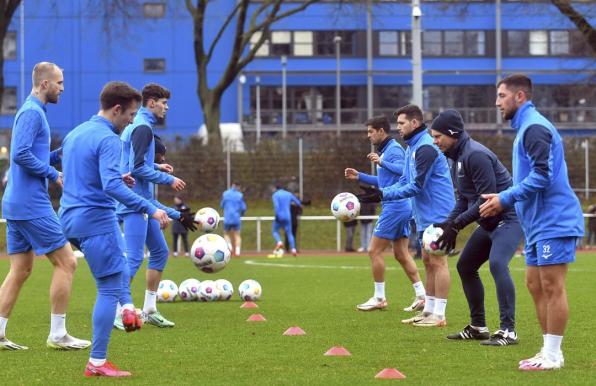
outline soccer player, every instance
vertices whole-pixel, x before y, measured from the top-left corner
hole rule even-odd
[[[183,190],[186,185],[184,181],[172,175],[173,167],[168,164],[154,164],[155,144],[153,127],[159,120],[163,120],[169,108],[170,91],[160,85],[151,83],[144,86],[142,90],[142,105],[132,123],[125,128],[121,135],[122,145],[121,174],[131,173],[136,182],[133,188],[134,192],[148,200],[155,206],[165,210],[170,218],[181,221],[182,225],[190,230],[196,230],[192,216],[187,212],[183,213],[163,205],[154,198],[154,184],[168,185],[176,192]],[[146,244],[150,252],[146,275],[146,289],[142,317],[145,322],[160,327],[172,327],[176,324],[162,317],[156,306],[156,292],[169,256],[169,251],[164,235],[155,219],[147,218],[143,212],[120,203],[117,208],[117,214],[122,218],[131,280],[134,278],[144,259],[144,248]],[[114,326],[122,330],[121,321],[117,319]]]
[[[457,192],[456,205],[445,222],[433,225],[443,229],[443,235],[438,239],[439,247],[449,251],[454,249],[458,232],[469,224],[475,221],[480,225],[474,230],[462,251],[457,266],[470,311],[471,322],[460,332],[446,336],[449,340],[481,340],[481,345],[504,346],[518,343],[518,338],[515,332],[515,287],[509,271],[509,264],[523,236],[521,226],[513,208],[491,217],[480,218],[479,207],[484,201],[480,194],[504,191],[513,184],[509,173],[494,153],[481,144],[473,140],[464,129],[464,122],[459,112],[455,110],[445,110],[436,117],[430,127],[434,142],[445,155],[453,161],[452,176]],[[489,260],[490,271],[495,282],[500,314],[500,328],[491,336],[486,324],[484,301],[484,288],[478,272],[479,268]]]
[[[451,178],[448,164],[446,158],[434,144],[426,126],[423,122],[422,110],[417,105],[407,105],[397,110],[394,114],[397,119],[398,131],[407,144],[404,170],[399,182],[383,188],[379,191],[363,196],[364,200],[391,200],[411,198],[418,235],[420,243],[425,229],[431,224],[445,222],[455,203]],[[431,256],[423,250],[422,255],[426,273],[426,296],[423,312],[401,322],[419,327],[442,327],[446,325],[445,313],[450,282],[450,278],[447,260],[447,256]]]
[[[502,192],[483,195],[487,201],[480,206],[480,214],[484,217],[494,216],[514,206],[525,234],[526,283],[534,302],[544,341],[542,349],[532,358],[520,361],[519,370],[548,370],[561,368],[564,363],[561,345],[568,317],[568,306],[565,282],[568,264],[575,261],[575,247],[577,238],[582,237],[584,232],[584,222],[579,201],[569,184],[562,139],[555,126],[537,111],[532,101],[532,81],[524,75],[511,75],[498,82],[496,104],[504,119],[511,120],[511,127],[517,131],[513,147],[513,186]]]
[[[10,154],[10,169],[7,186],[2,201],[3,216],[7,221],[6,237],[8,254],[10,259],[10,270],[0,288],[0,350],[23,350],[29,347],[14,343],[6,338],[6,326],[21,289],[31,272],[35,255],[46,255],[53,266],[53,273],[50,286],[51,318],[50,331],[46,346],[54,349],[69,350],[82,349],[90,346],[91,342],[75,338],[68,334],[65,325],[66,313],[70,296],[73,277],[77,262],[70,245],[64,236],[57,216],[52,206],[47,190],[48,179],[62,187],[62,175],[52,166],[60,162],[60,149],[50,153],[50,128],[46,116],[46,105],[50,103],[57,104],[64,89],[63,71],[55,63],[41,62],[35,65],[32,74],[32,92],[16,114],[12,134]]]
[[[241,250],[241,237],[240,233],[241,225],[241,216],[243,216],[247,209],[239,183],[234,182],[229,189],[223,192],[220,206],[224,211],[224,234],[226,241],[232,245],[232,256],[240,256]]]
[[[302,205],[300,200],[293,194],[287,190],[283,189],[281,185],[277,184],[276,189],[272,196],[272,200],[275,214],[275,218],[272,225],[272,234],[276,242],[276,246],[271,256],[276,257],[283,257],[283,244],[279,232],[280,228],[284,228],[285,234],[288,238],[292,255],[297,256],[295,241],[291,226],[291,210],[290,206],[292,202],[301,207]]]
[[[118,133],[133,120],[141,98],[140,94],[126,83],[110,82],[104,86],[100,96],[101,108],[97,115],[73,129],[63,140],[63,151],[64,191],[61,200],[60,217],[65,234],[71,242],[82,250],[95,280],[98,292],[92,318],[93,338],[90,358],[85,370],[85,376],[97,376],[118,377],[131,376],[129,372],[120,370],[107,360],[107,349],[119,299],[123,305],[122,316],[127,331],[133,331],[141,327],[141,322],[137,315],[127,286],[129,273],[125,255],[124,241],[118,223],[115,209],[117,201],[143,212],[156,221],[163,227],[167,226],[169,220],[166,213],[125,186],[120,170],[121,143]],[[127,175],[127,182],[132,182]]]
[[[385,264],[383,253],[390,245],[393,247],[394,257],[400,264],[413,285],[416,297],[414,303],[406,308],[407,311],[418,310],[424,306],[425,290],[415,263],[408,250],[408,239],[410,230],[409,221],[412,215],[412,207],[409,199],[381,200],[382,208],[370,243],[369,254],[371,262],[374,285],[374,295],[367,301],[356,306],[358,310],[367,311],[387,308],[387,303],[385,293]],[[375,146],[378,152],[373,152],[367,155],[368,159],[376,164],[378,177],[360,172],[352,168],[346,168],[344,173],[347,180],[357,180],[366,184],[381,188],[393,185],[398,182],[404,170],[405,152],[402,146],[390,136],[390,123],[386,116],[379,116],[369,119],[366,123],[368,140]]]

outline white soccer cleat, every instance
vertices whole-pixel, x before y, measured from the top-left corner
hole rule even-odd
[[[443,327],[447,326],[447,322],[445,318],[442,319],[433,314],[427,316],[416,322],[413,322],[412,325],[416,327]]]
[[[1,337],[3,338],[0,338],[0,350],[7,350],[11,351],[24,350],[28,350],[27,346],[20,345],[13,342],[9,340],[5,337]]]
[[[420,299],[421,298],[416,298],[410,306],[404,308],[403,310],[407,312],[420,311],[422,311],[424,308],[425,304],[425,300],[424,298]]]
[[[50,337],[48,337],[47,342],[47,347],[58,350],[79,350],[87,348],[91,345],[91,341],[76,338],[67,334],[58,340],[54,340]]]
[[[363,311],[370,311],[378,309],[384,309],[387,307],[387,303],[386,299],[379,299],[373,296],[366,302],[362,304],[357,305],[356,309]]]
[[[401,320],[402,323],[405,324],[411,324],[416,323],[420,321],[425,318],[425,315],[422,313],[424,312],[420,312],[413,316],[413,317]]]
[[[520,359],[519,364],[520,366],[530,362],[537,361],[542,359],[545,358],[543,351],[543,349],[541,349],[536,355],[530,358],[521,360]],[[559,360],[561,363],[561,367],[565,366],[564,365],[564,357],[562,351],[560,351],[559,354]]]
[[[519,366],[519,370],[524,371],[536,371],[555,370],[559,369],[563,367],[563,363],[559,360],[553,361],[545,356],[541,356],[543,357],[530,361],[524,363]]]

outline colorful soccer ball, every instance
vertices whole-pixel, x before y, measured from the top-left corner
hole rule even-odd
[[[225,301],[230,300],[234,292],[234,290],[233,285],[227,280],[223,279],[219,279],[215,281],[216,289],[218,290],[219,296],[219,300],[223,300]]]
[[[206,280],[201,282],[199,288],[199,295],[198,299],[205,302],[216,301],[219,297],[219,293],[213,280]]]
[[[194,220],[198,223],[200,227],[204,232],[208,233],[212,232],[217,229],[220,219],[218,212],[214,208],[206,207],[201,209],[195,214],[195,218]]]
[[[445,250],[440,249],[437,241],[442,234],[443,234],[443,230],[441,228],[435,227],[432,224],[426,228],[423,234],[422,239],[423,247],[429,254],[437,256],[441,256],[446,254]]]
[[[345,192],[340,193],[334,197],[331,203],[331,211],[334,217],[340,221],[345,222],[350,221],[354,219],[359,215],[360,207],[360,203],[356,196],[351,193]]]
[[[204,272],[209,273],[217,272],[223,269],[229,261],[231,253],[227,243],[224,238],[216,234],[207,234],[201,236],[193,242],[191,249],[191,259],[197,268]]]
[[[178,294],[181,300],[185,301],[189,301],[198,300],[198,294],[200,283],[197,279],[187,279],[181,283],[178,290]]]
[[[163,302],[171,302],[175,301],[175,299],[178,293],[178,287],[174,281],[168,280],[162,280],[159,284],[157,291],[157,297],[158,301]]]
[[[245,301],[256,301],[261,297],[262,293],[262,289],[260,284],[254,280],[250,279],[244,281],[239,285],[238,290],[241,299]]]

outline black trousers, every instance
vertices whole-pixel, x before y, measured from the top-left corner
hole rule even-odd
[[[182,239],[183,244],[185,252],[188,253],[189,251],[188,233],[174,233],[173,231],[172,235],[173,247],[173,251],[177,253],[178,251],[178,237],[180,236]]]

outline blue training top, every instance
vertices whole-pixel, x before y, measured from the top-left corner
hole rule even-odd
[[[395,139],[388,137],[385,141],[378,146],[378,151],[380,155],[380,163],[377,167],[377,176],[375,176],[360,172],[358,174],[358,180],[367,184],[382,188],[390,186],[399,182],[399,180],[403,173],[405,162],[405,150]],[[411,203],[409,199],[385,199],[381,202],[383,209],[389,208],[393,211],[412,213]]]
[[[532,102],[528,101],[519,108],[511,121],[511,125],[517,132],[513,145],[512,163],[513,175],[513,186],[498,194],[504,209],[514,205],[526,237],[526,243],[530,245],[542,240],[566,237],[581,237],[584,233],[584,221],[580,204],[569,183],[562,139],[555,127],[537,111]]]
[[[12,132],[10,155],[10,167],[8,175],[8,182],[2,200],[2,214],[5,219],[14,220],[27,220],[55,215],[47,190],[47,179],[54,181],[58,178],[59,173],[52,165],[60,162],[59,153],[60,149],[50,153],[50,128],[46,116],[46,108],[39,99],[34,96],[30,95],[16,114]]]
[[[301,207],[301,201],[293,194],[283,189],[279,189],[273,193],[272,198],[276,220],[286,222],[291,220],[291,211],[290,206],[292,201]]]
[[[120,163],[120,170],[123,175],[130,172],[135,179],[133,191],[144,198],[151,201],[153,205],[167,212],[168,216],[174,219],[180,219],[180,213],[174,209],[166,206],[162,204],[154,198],[154,184],[169,185],[174,182],[174,177],[167,173],[157,170],[157,166],[154,162],[155,156],[155,141],[152,127],[157,121],[155,115],[145,107],[141,107],[138,111],[133,123],[127,126],[123,131],[121,135],[122,145],[122,153]],[[139,212],[119,202],[117,209],[118,215]]]
[[[241,220],[241,216],[245,213],[246,209],[246,204],[243,198],[243,193],[232,187],[222,193],[222,198],[220,203],[220,207],[224,209],[224,214],[225,224],[230,225],[240,225]]]
[[[137,211],[146,213],[151,216],[157,209],[152,203],[136,194],[124,184],[120,171],[121,142],[112,123],[103,117],[95,115],[90,120],[79,125],[66,136],[63,142],[63,156],[62,161],[64,177],[64,188],[61,200],[60,217],[66,237],[71,238],[87,237],[112,232],[117,221],[116,212],[116,200]]]

